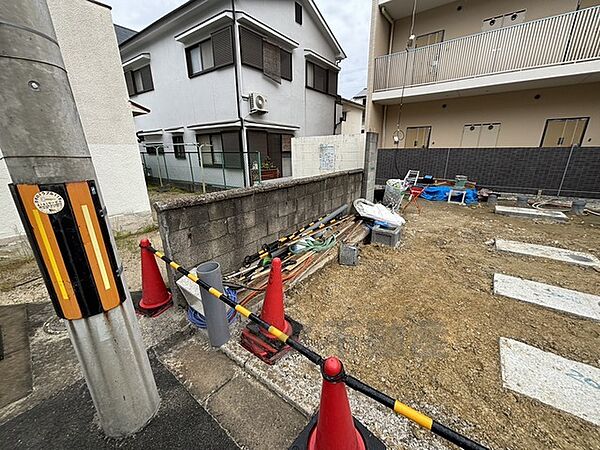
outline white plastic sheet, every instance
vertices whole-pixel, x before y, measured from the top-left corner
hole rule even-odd
[[[363,217],[384,222],[394,226],[402,226],[405,224],[405,220],[398,214],[393,212],[382,204],[376,204],[363,198],[359,198],[354,201],[353,204],[359,215]]]

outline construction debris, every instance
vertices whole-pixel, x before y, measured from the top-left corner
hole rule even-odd
[[[358,263],[359,250],[358,246],[354,245],[341,244],[339,248],[339,256],[338,261],[340,265],[352,266],[356,266]]]
[[[376,221],[384,222],[390,225],[397,226],[402,226],[405,224],[405,220],[398,214],[392,210],[391,210],[382,204],[376,204],[360,197],[353,202],[354,207],[361,217],[370,219]]]
[[[254,260],[251,264],[240,268],[239,270],[224,277],[224,284],[237,290],[238,300],[242,307],[263,294],[267,286],[271,263],[275,257],[281,259],[283,290],[287,290],[336,258],[338,254],[338,247],[345,244],[352,245],[358,244],[368,236],[370,229],[359,219],[352,215],[338,217],[346,211],[348,207],[341,207],[328,216],[319,219],[293,234],[278,240],[278,245],[263,246],[267,251],[259,252],[260,256],[251,255],[246,261]]]
[[[371,243],[376,243],[389,246],[390,247],[395,248],[399,245],[400,241],[401,233],[401,227],[387,228],[381,226],[377,224],[373,227],[372,232],[371,239]]]

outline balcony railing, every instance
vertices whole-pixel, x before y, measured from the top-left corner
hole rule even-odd
[[[600,58],[600,6],[590,8],[462,37],[431,45],[379,57],[375,61],[374,91],[380,91],[476,77],[507,72],[586,61]]]

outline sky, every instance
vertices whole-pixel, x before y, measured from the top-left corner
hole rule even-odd
[[[368,49],[370,14],[371,2],[367,0],[343,0],[344,7],[340,9],[340,0],[315,0],[318,7],[347,55],[347,59],[341,63],[342,69],[340,79],[339,94],[346,98],[351,98],[366,86],[366,75],[368,55]],[[101,0],[112,7],[113,22],[120,25],[139,31],[157,19],[185,2],[187,0]]]

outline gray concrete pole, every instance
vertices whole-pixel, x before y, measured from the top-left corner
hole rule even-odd
[[[0,3],[0,146],[14,184],[44,185],[96,180],[95,172],[45,0],[5,1]],[[101,426],[107,435],[113,437],[123,436],[140,430],[154,415],[158,409],[160,401],[131,300],[122,275],[115,273],[113,277],[124,286],[123,303],[99,313],[84,314],[82,319],[68,320],[68,330],[99,417]],[[117,252],[110,230],[106,246]],[[38,260],[43,273],[45,264]],[[53,288],[47,281],[48,292]],[[36,245],[30,234],[32,246]],[[84,281],[75,279],[74,284]],[[85,304],[86,299],[77,298]]]

